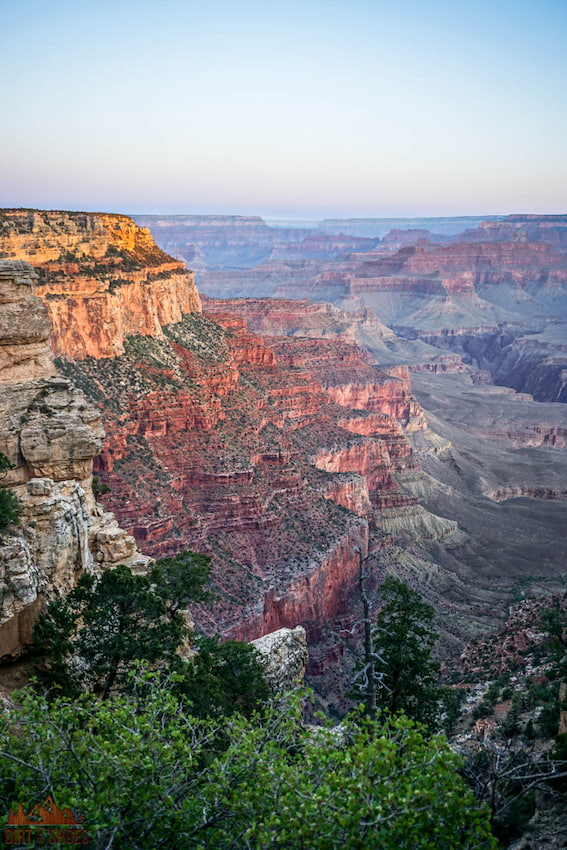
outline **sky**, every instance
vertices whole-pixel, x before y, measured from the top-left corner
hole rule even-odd
[[[0,206],[96,210],[130,213],[255,214],[270,218],[367,217],[567,212],[567,0],[331,0],[231,0],[0,0],[2,98],[0,110]]]

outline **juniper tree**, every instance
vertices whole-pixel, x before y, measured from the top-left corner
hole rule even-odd
[[[431,729],[436,728],[442,691],[437,683],[439,664],[430,657],[438,635],[433,628],[434,609],[422,601],[420,595],[400,580],[391,576],[386,579],[380,588],[383,602],[371,632],[371,647],[368,643],[368,628],[366,633],[365,664],[359,666],[354,692],[362,696],[368,715],[373,716],[371,708],[374,700],[377,714],[402,712]],[[365,597],[361,579],[363,602]]]
[[[204,601],[211,596],[206,586],[210,568],[210,559],[202,554],[185,551],[156,562],[146,576],[133,574],[125,565],[103,572],[99,579],[85,573],[66,598],[52,601],[40,615],[34,631],[32,649],[40,660],[36,672],[40,683],[56,693],[76,697],[83,691],[90,691],[106,699],[117,692],[128,691],[132,682],[132,674],[140,663],[157,667],[171,690],[190,703],[192,714],[202,717],[251,712],[268,698],[269,692],[257,651],[250,645],[235,641],[221,643],[218,639],[195,635],[187,626],[180,609],[188,603]],[[194,657],[180,657],[178,650],[182,642],[193,647]]]

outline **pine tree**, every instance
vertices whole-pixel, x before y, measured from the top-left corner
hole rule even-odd
[[[366,676],[361,689],[359,676],[358,694],[363,697],[368,712],[368,702],[365,688],[375,686],[375,701],[378,714],[402,712],[432,730],[436,728],[441,690],[437,683],[439,664],[430,657],[438,635],[432,627],[434,609],[422,601],[419,594],[396,577],[388,577],[380,588],[384,604],[379,611],[372,633],[373,683],[368,682]]]
[[[394,713],[402,711],[414,720],[421,722],[430,728],[435,727],[440,694],[437,683],[439,664],[431,659],[431,654],[437,639],[437,634],[432,627],[434,616],[434,609],[422,601],[419,594],[397,578],[389,576],[382,586],[381,591],[384,603],[377,616],[373,637],[375,650],[381,660],[377,662],[378,671],[383,674],[379,681],[377,698],[378,706]]]

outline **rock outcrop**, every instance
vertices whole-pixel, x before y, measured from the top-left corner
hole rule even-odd
[[[38,380],[53,375],[55,371],[52,352],[49,343],[51,328],[46,307],[42,303],[34,294],[34,287],[39,277],[26,263],[20,262],[5,263],[0,263],[0,386],[10,383]]]
[[[308,659],[307,647],[305,630],[300,626],[291,629],[287,628],[280,629],[253,641],[252,644],[260,654],[265,670],[265,676],[268,683],[275,694],[282,694],[293,690],[302,682]]]
[[[30,637],[33,622],[42,602],[68,593],[82,573],[107,567],[119,562],[142,565],[146,561],[137,550],[133,538],[117,526],[114,517],[95,504],[92,489],[92,460],[101,448],[103,436],[99,412],[69,380],[55,375],[53,355],[48,345],[51,327],[47,311],[33,291],[37,276],[29,265],[20,261],[0,261],[0,295],[13,321],[0,325],[0,351],[9,351],[0,364],[0,450],[13,465],[0,483],[11,488],[20,500],[21,523],[0,539],[0,658],[13,657],[19,654]]]

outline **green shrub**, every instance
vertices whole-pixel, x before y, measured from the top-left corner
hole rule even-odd
[[[83,815],[95,848],[142,850],[159,847],[266,850],[361,848],[368,850],[411,850],[433,848],[452,850],[495,849],[486,808],[477,804],[458,772],[461,762],[441,737],[426,738],[422,730],[403,716],[380,723],[363,723],[360,729],[347,723],[342,739],[324,728],[316,735],[303,727],[300,701],[293,698],[249,719],[237,715],[228,722],[195,719],[181,700],[146,678],[145,687],[103,702],[84,698],[76,702],[59,700],[51,704],[32,694],[22,696],[22,707],[0,717],[0,795],[3,800],[31,807],[52,793],[58,805],[74,807]]]
[[[18,524],[21,511],[19,500],[14,492],[1,486],[0,488],[0,534],[4,533],[10,529],[10,527]],[[6,455],[0,452],[0,480],[5,474],[5,473],[13,467]]]
[[[0,488],[0,534],[4,534],[10,527],[18,524],[21,510],[18,498],[11,490]]]

